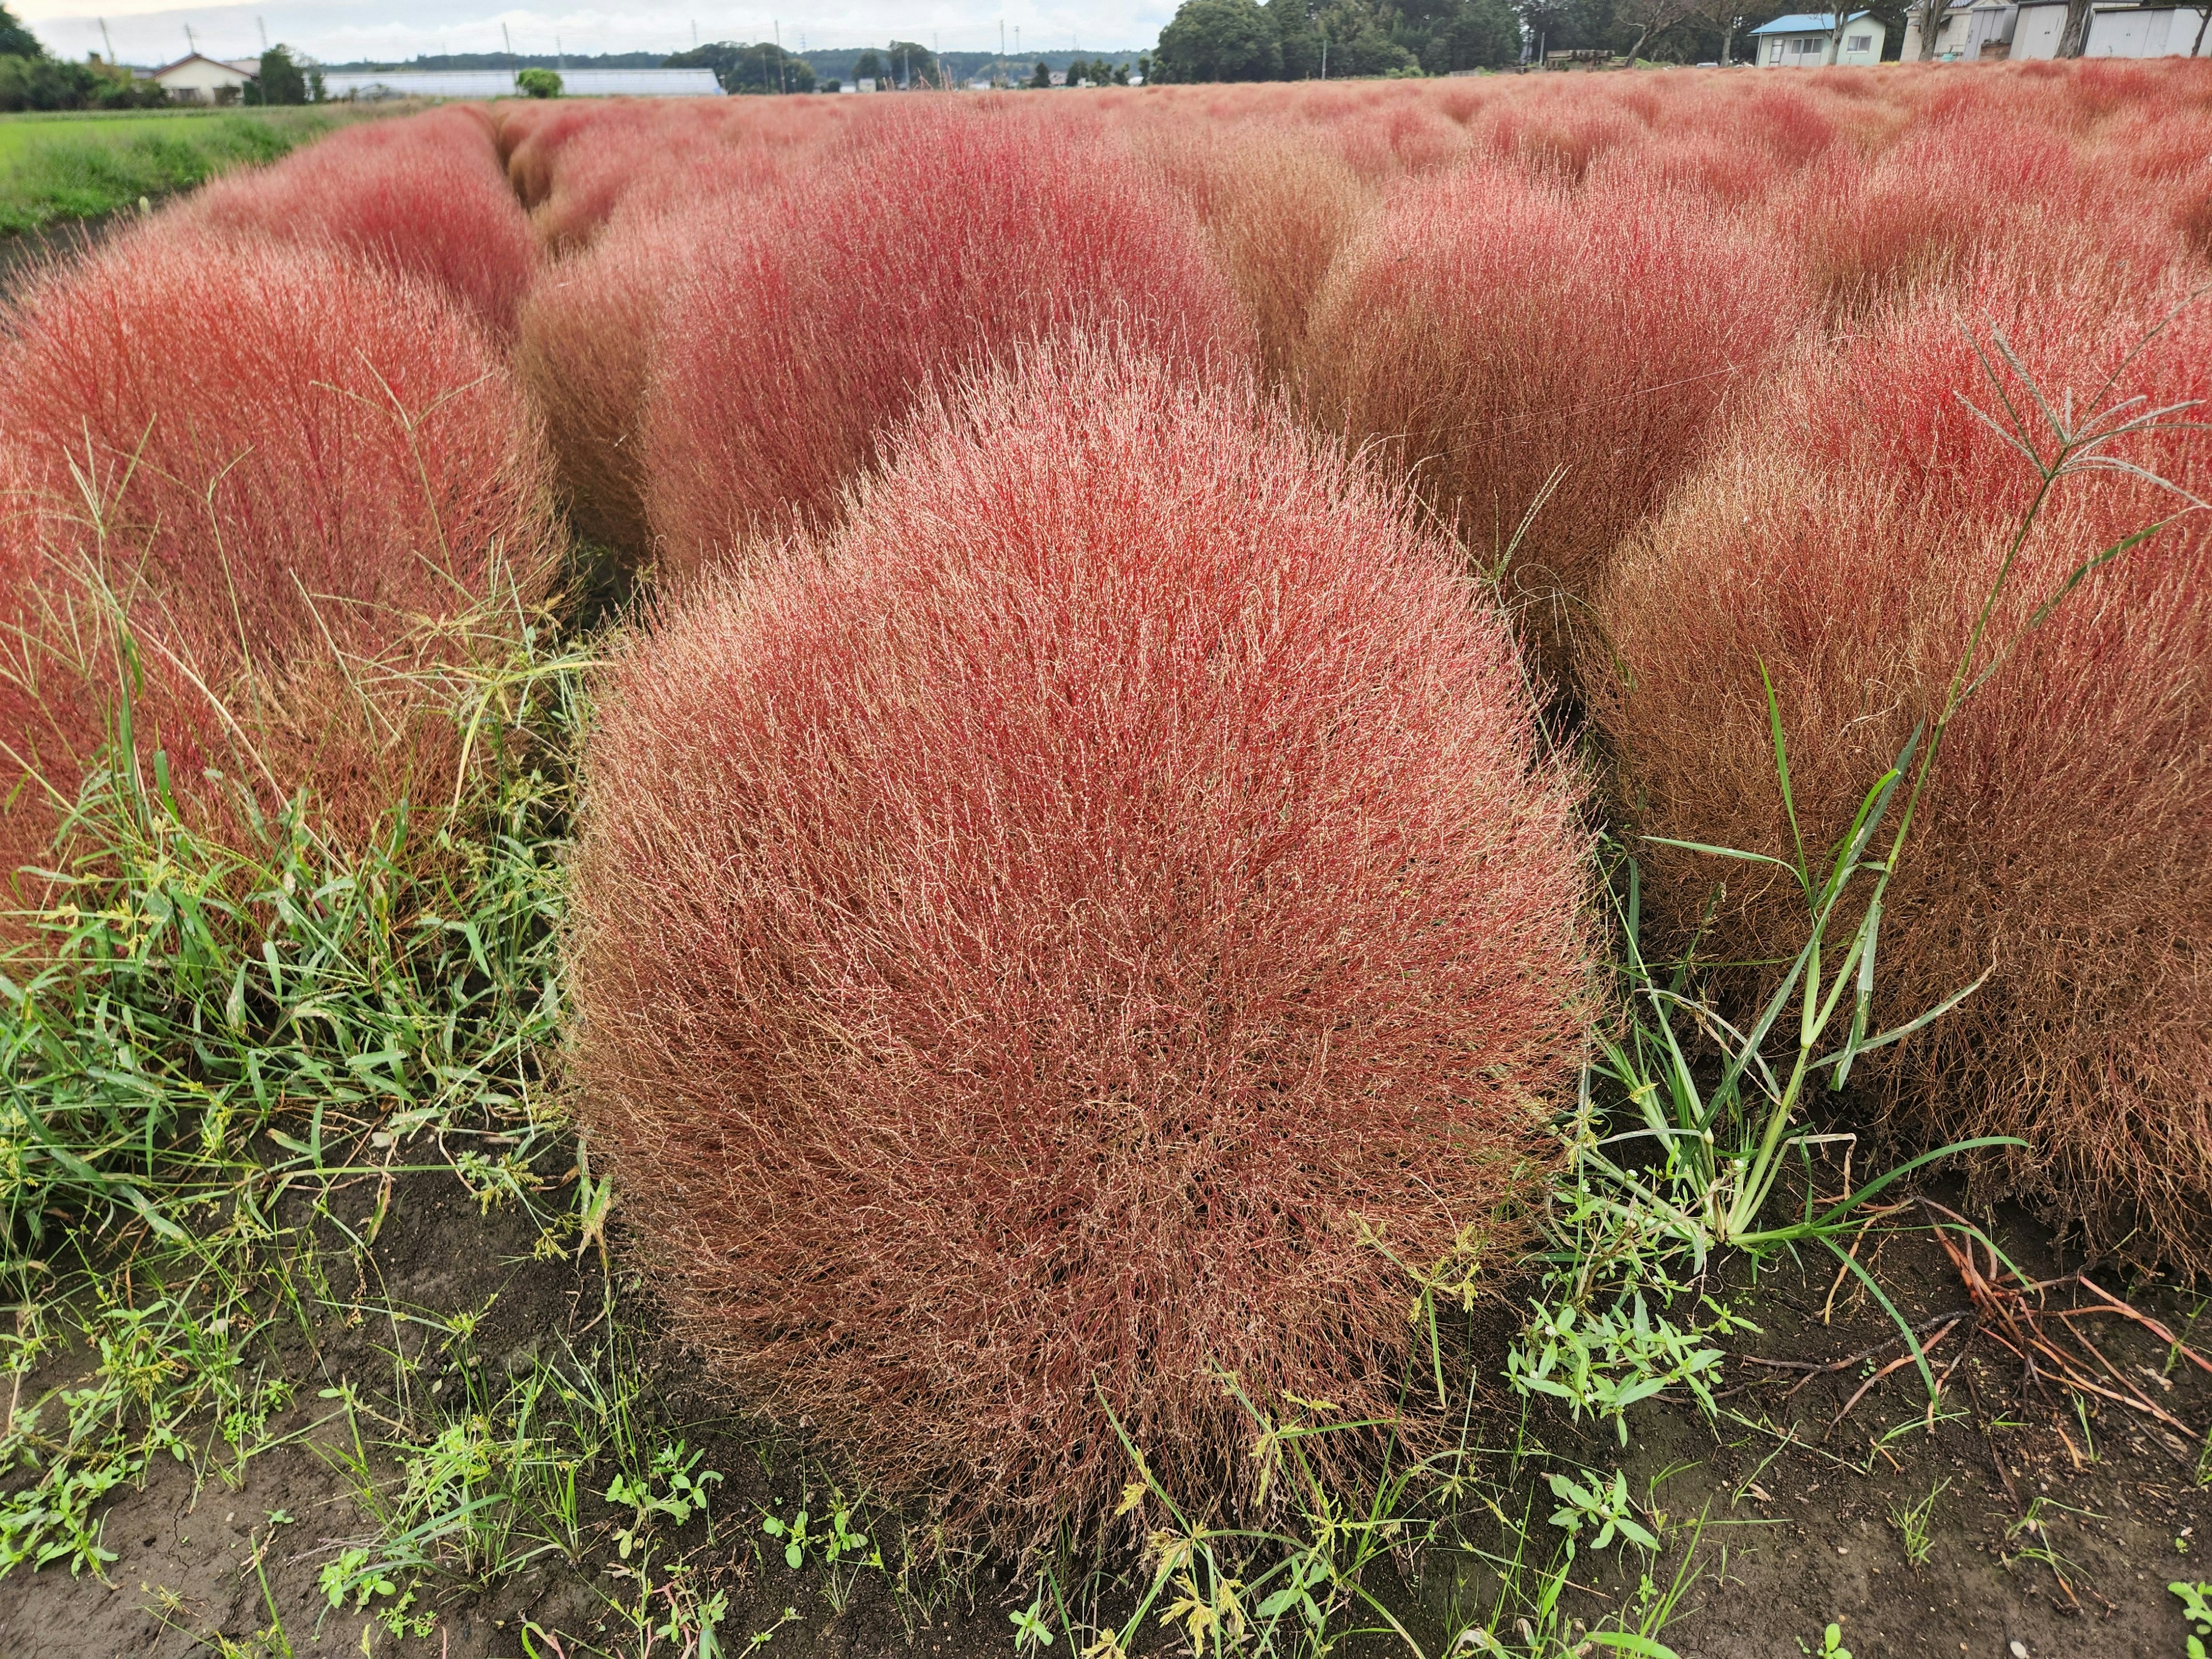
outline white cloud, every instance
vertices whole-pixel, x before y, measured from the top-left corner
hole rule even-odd
[[[188,25],[201,50],[218,58],[257,54],[264,25],[270,41],[283,40],[325,61],[503,50],[502,22],[517,53],[578,52],[681,50],[690,44],[695,23],[700,39],[767,40],[779,24],[785,45],[834,47],[884,42],[893,37],[936,41],[945,50],[997,50],[1002,19],[1011,52],[1018,36],[1026,50],[1110,50],[1149,46],[1173,9],[1173,0],[1114,0],[1078,10],[1018,0],[988,14],[929,0],[830,0],[824,8],[785,16],[772,0],[759,0],[760,9],[711,9],[690,0],[652,0],[614,9],[464,10],[431,0],[386,0],[373,4],[344,0],[285,0],[179,9],[169,0],[21,0],[10,7],[59,56],[104,52],[100,19],[123,61],[155,64],[184,54]]]

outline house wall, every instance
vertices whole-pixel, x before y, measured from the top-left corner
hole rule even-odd
[[[1823,33],[1762,36],[1757,62],[1761,68],[1808,68],[1823,66],[1832,61],[1831,38]]]
[[[2191,55],[2203,15],[2202,9],[2175,8],[2154,10],[2095,9],[2084,56],[2089,57],[2138,58]],[[2212,52],[2212,34],[2208,34],[2208,52]]]
[[[1869,17],[1845,25],[1840,32],[1833,62],[1848,66],[1873,64],[1880,62],[1886,38],[1886,26],[1874,18]],[[1850,50],[1851,42],[1863,37],[1869,43],[1863,50]]]
[[[2066,8],[2063,3],[2022,5],[2015,27],[2010,57],[2014,59],[2033,58],[2046,60],[2055,58],[2065,23]]]
[[[184,101],[212,102],[216,90],[222,88],[243,88],[249,77],[221,64],[195,60],[175,67],[154,78],[172,97]]]
[[[1972,27],[1971,13],[1962,8],[1947,11],[1938,26],[1936,36],[1935,55],[1939,58],[1946,56],[1964,57]],[[1908,20],[1900,55],[1902,61],[1911,62],[1920,59],[1921,30],[1917,15]]]
[[[2190,55],[2204,15],[2203,9],[2183,6],[2153,9],[2100,6],[2093,10],[2085,57],[2142,58]],[[2067,8],[2062,0],[2019,5],[2008,55],[2012,59],[2055,59],[2064,27]],[[1937,56],[1954,49],[1963,57],[1973,58],[1980,43],[1971,40],[1969,14],[1960,12],[1948,15],[1937,36]],[[1907,24],[1903,58],[1911,62],[1919,55],[1917,22]],[[2209,34],[2204,56],[2212,58],[2212,36]]]

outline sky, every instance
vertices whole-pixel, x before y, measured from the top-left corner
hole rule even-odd
[[[116,57],[124,62],[155,66],[185,55],[188,27],[200,51],[222,59],[258,55],[265,33],[325,62],[407,59],[418,53],[504,51],[502,23],[518,53],[579,52],[682,50],[698,40],[771,39],[779,24],[784,46],[830,48],[886,43],[893,36],[933,43],[940,50],[997,50],[1003,20],[1007,49],[1046,50],[1111,51],[1149,46],[1174,10],[1174,0],[1091,0],[1063,9],[1055,0],[1006,0],[1002,11],[928,0],[822,0],[781,16],[770,0],[759,10],[710,8],[701,0],[615,0],[611,9],[580,3],[542,9],[477,9],[464,0],[264,0],[175,9],[170,0],[9,0],[9,6],[58,57],[108,52],[100,31],[103,20]]]

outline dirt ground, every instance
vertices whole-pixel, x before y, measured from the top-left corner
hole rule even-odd
[[[1630,1442],[1504,1393],[1486,1424],[1488,1497],[1376,1590],[1433,1659],[1491,1600],[1498,1577],[1480,1552],[1511,1553],[1498,1516],[1525,1516],[1536,1548],[1553,1541],[1545,1469],[1621,1468],[1668,1545],[1652,1573],[1663,1580],[1691,1551],[1698,1577],[1660,1638],[1686,1659],[1787,1659],[1837,1621],[1856,1659],[1887,1655],[2180,1656],[2185,1634],[2168,1579],[2197,1577],[2198,1550],[2212,1541],[2212,1495],[2197,1479],[2212,1383],[2142,1326],[2119,1316],[2086,1320],[2098,1349],[2185,1425],[2195,1444],[2138,1412],[2044,1388],[1965,1320],[1928,1350],[1946,1385],[1930,1434],[1925,1389],[1907,1364],[1844,1410],[1870,1372],[1900,1355],[1888,1317],[1847,1281],[1828,1308],[1833,1267],[1769,1273],[1752,1304],[1765,1330],[1726,1362],[1718,1422],[1673,1397],[1632,1410]],[[345,1437],[322,1390],[390,1377],[395,1352],[422,1360],[412,1386],[442,1390],[464,1364],[520,1370],[551,1346],[588,1346],[605,1304],[597,1258],[543,1260],[533,1226],[512,1209],[484,1212],[450,1180],[424,1176],[398,1192],[353,1305],[280,1340],[281,1364],[298,1386],[289,1416],[270,1426],[303,1437],[253,1459],[235,1486],[162,1458],[144,1486],[109,1500],[107,1580],[55,1567],[0,1578],[0,1659],[160,1659],[204,1652],[284,1652],[259,1635],[278,1625],[292,1653],[437,1653],[444,1659],[520,1659],[525,1620],[562,1638],[535,1644],[538,1656],[611,1645],[642,1582],[603,1548],[580,1571],[556,1554],[485,1591],[457,1586],[437,1600],[432,1634],[398,1643],[358,1613],[330,1608],[318,1574],[364,1527],[330,1455]],[[761,1426],[730,1416],[687,1359],[646,1335],[634,1360],[691,1447],[725,1478],[709,1511],[680,1534],[698,1585],[730,1593],[720,1644],[778,1659],[1006,1652],[1010,1615],[1027,1597],[988,1565],[903,1596],[878,1572],[828,1586],[818,1571],[793,1573],[763,1537],[757,1518],[819,1498],[826,1463]],[[1866,1253],[1878,1279],[1916,1324],[1969,1306],[1958,1269],[1927,1235],[1896,1234]],[[1584,1553],[1570,1574],[1569,1612],[1592,1623],[1637,1590],[1644,1566],[1635,1552]],[[388,1310],[484,1309],[469,1357],[457,1358]],[[1995,1230],[2027,1272],[2049,1278],[2075,1268],[2025,1216],[1999,1214]],[[1911,1564],[1894,1514],[1933,1492],[1928,1560]],[[2106,1276],[2179,1334],[2197,1303]],[[1791,1370],[1871,1349],[1870,1358],[1822,1374]],[[33,1378],[33,1390],[68,1379],[67,1355]],[[1389,1653],[1392,1641],[1368,1637],[1353,1651]]]

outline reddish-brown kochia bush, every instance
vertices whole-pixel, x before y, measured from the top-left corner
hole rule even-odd
[[[1456,528],[1477,563],[1494,565],[1556,471],[1561,475],[1504,573],[1505,590],[1543,666],[1564,676],[1583,620],[1581,607],[1621,538],[1698,462],[1729,407],[1755,392],[1775,351],[1804,324],[1808,299],[1775,242],[1698,199],[1622,190],[1571,192],[1503,168],[1476,168],[1411,185],[1389,202],[1365,235],[1341,254],[1312,307],[1303,373],[1312,418],[1355,447],[1370,447]]]
[[[934,383],[1066,330],[1112,323],[1129,349],[1247,372],[1255,351],[1252,328],[1191,215],[1118,151],[1024,111],[993,106],[885,117],[834,161],[823,161],[808,185],[735,217],[720,238],[703,241],[668,300],[641,437],[649,518],[663,568],[678,579],[731,558],[748,540],[834,518],[841,492],[874,458],[878,441]]]
[[[1289,133],[1238,128],[1227,132],[1176,125],[1142,136],[1137,154],[1196,213],[1255,325],[1262,371],[1272,383],[1286,382],[1294,374],[1313,300],[1338,252],[1360,226],[1373,203],[1352,168],[1315,139]]]
[[[1553,1156],[1541,1108],[1573,1073],[1589,956],[1573,780],[1543,757],[1507,629],[1387,496],[1240,392],[1091,350],[1052,352],[907,431],[834,540],[704,585],[612,665],[590,743],[571,956],[582,1121],[684,1333],[752,1407],[817,1425],[879,1492],[933,1495],[957,1527],[1017,1550],[1103,1526],[1130,1469],[1104,1413],[1109,1406],[1176,1492],[1233,1509],[1253,1492],[1252,1430],[1216,1372],[1276,1413],[1288,1393],[1335,1401],[1345,1421],[1398,1417],[1412,1285],[1368,1237],[1413,1263],[1506,1261],[1523,1235],[1516,1207]],[[1328,1462],[1373,1452],[1356,1436],[1308,1443]]]
[[[412,117],[346,127],[269,167],[213,183],[161,222],[165,228],[331,249],[399,274],[426,279],[459,301],[498,334],[508,333],[535,271],[537,252],[527,219],[507,179],[488,116],[472,106],[448,106]]]
[[[132,712],[142,757],[162,750],[180,804],[207,829],[236,829],[243,789],[267,812],[301,789],[313,794],[314,821],[335,839],[363,836],[403,798],[440,806],[453,793],[459,744],[433,672],[507,648],[515,611],[540,602],[553,574],[545,486],[535,431],[516,385],[471,321],[428,289],[328,256],[254,246],[234,251],[145,234],[33,286],[15,308],[0,358],[0,469],[14,480],[0,532],[6,656],[0,662],[0,753],[24,817],[9,836],[9,857],[52,835],[58,808],[76,798],[82,769],[109,734],[114,623],[126,614],[145,680]]]
[[[1876,977],[1881,1024],[1907,1019],[1990,971],[1988,984],[1930,1028],[1854,1073],[1876,1092],[1898,1136],[1928,1144],[1990,1133],[2025,1137],[2031,1150],[1983,1169],[1984,1184],[2039,1198],[2100,1244],[2212,1267],[2212,542],[2200,512],[2091,577],[2014,655],[1949,732],[1886,906]],[[1620,666],[1590,677],[1600,724],[1620,755],[1622,805],[1640,832],[1783,854],[1790,844],[1769,747],[1760,665],[1776,683],[1805,843],[1816,850],[1842,838],[1861,796],[1936,708],[2036,478],[1959,400],[1998,409],[1966,331],[1997,319],[2055,406],[2069,390],[2079,412],[2160,312],[2094,289],[2040,289],[2016,270],[1998,270],[1957,307],[1935,301],[1799,370],[1621,562],[1601,609]],[[2076,564],[2184,503],[2127,473],[2099,471],[2062,481],[1995,621],[1993,638],[2009,639]],[[1792,888],[1655,845],[1646,853],[1647,904],[1680,936],[1726,878],[1710,953],[1719,961],[1787,957],[1801,943],[1805,907]],[[2150,408],[2212,396],[2212,310],[2199,303],[2123,373],[2111,398],[2141,392]],[[2113,452],[2205,495],[2212,493],[2212,447],[2198,430],[2131,441]]]
[[[2095,270],[2105,277],[2154,286],[2184,247],[2150,198],[2118,167],[2094,166],[2075,144],[2003,111],[1971,106],[1951,118],[1918,126],[1875,159],[1839,151],[1804,172],[1773,205],[1814,283],[1833,311],[1845,321],[1863,321],[1880,306],[1969,279],[1982,263],[2000,254],[2025,278],[2047,279]],[[1995,146],[2007,158],[2001,167],[1978,164]]]
[[[625,215],[586,250],[550,264],[523,307],[516,342],[515,365],[544,418],[548,444],[572,521],[581,536],[635,560],[648,545],[638,428],[656,349],[667,278],[703,240],[720,234],[727,220],[727,209],[714,204],[688,214],[636,221]]]

